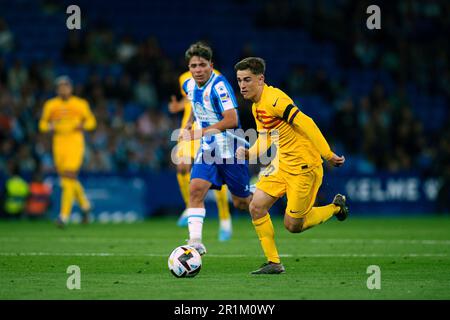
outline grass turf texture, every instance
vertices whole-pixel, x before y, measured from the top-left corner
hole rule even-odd
[[[72,225],[61,231],[49,222],[0,221],[0,299],[250,299],[450,299],[450,219],[445,217],[415,218],[351,218],[344,222],[333,220],[300,234],[291,234],[283,229],[282,219],[273,219],[277,243],[287,274],[277,275],[250,275],[264,260],[253,226],[247,217],[233,220],[234,234],[231,241],[223,243],[217,241],[218,220],[207,219],[204,228],[204,242],[208,249],[200,274],[194,278],[177,279],[171,275],[167,267],[167,257],[176,246],[184,244],[188,230],[176,226],[174,218],[152,219],[142,223],[111,225],[92,224],[88,226]],[[381,290],[369,290],[366,285],[368,265],[378,265],[381,269]],[[81,290],[68,290],[65,283],[70,275],[65,272],[69,265],[78,265],[81,270]]]

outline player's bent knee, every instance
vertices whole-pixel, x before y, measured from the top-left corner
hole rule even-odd
[[[233,203],[234,207],[240,210],[244,210],[248,209],[248,204],[246,199],[233,199]]]
[[[301,223],[299,224],[285,223],[285,228],[291,233],[301,233],[303,230],[303,225]]]
[[[263,217],[267,212],[267,210],[262,206],[258,204],[253,201],[251,201],[249,205],[249,209],[251,216],[255,219],[257,219]]]
[[[284,225],[287,230],[291,233],[299,233],[305,230],[304,225],[304,218],[297,218],[293,217],[288,214],[286,214],[284,220]]]

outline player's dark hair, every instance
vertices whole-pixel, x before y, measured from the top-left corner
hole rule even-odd
[[[242,70],[250,70],[253,74],[257,75],[264,74],[266,65],[264,60],[262,58],[256,57],[248,57],[238,62],[234,67],[235,71]]]
[[[213,53],[211,48],[206,44],[202,42],[198,42],[193,44],[186,50],[185,55],[185,59],[189,64],[190,59],[195,56],[197,56],[205,59],[211,62]]]

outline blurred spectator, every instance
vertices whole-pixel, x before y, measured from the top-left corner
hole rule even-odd
[[[107,64],[112,63],[115,58],[115,54],[116,52],[114,44],[114,36],[111,30],[105,27],[103,27],[88,33],[86,38],[87,44],[87,50],[90,63],[103,64]]]
[[[323,69],[319,69],[315,74],[313,80],[312,78],[311,91],[318,95],[322,96],[328,102],[332,102],[335,97],[335,94],[332,87],[331,82],[325,70]]]
[[[52,188],[49,184],[45,183],[43,177],[42,172],[36,171],[33,175],[29,185],[29,195],[27,200],[25,209],[25,213],[28,217],[35,218],[44,217],[47,213],[49,209],[51,204],[51,200]]]
[[[150,74],[145,73],[140,76],[138,83],[134,86],[134,100],[138,102],[139,104],[148,108],[156,108],[158,104],[156,90],[151,79]]]
[[[11,52],[14,47],[14,38],[13,34],[9,29],[7,24],[5,20],[0,17],[0,54],[3,54]]]
[[[276,55],[281,69],[290,71],[270,79],[276,85],[278,80],[288,93],[295,97],[309,97],[318,102],[316,114],[330,120],[325,130],[333,133],[330,141],[335,145],[342,146],[355,163],[354,169],[363,172],[382,170],[396,172],[408,169],[425,171],[435,176],[445,172],[444,150],[445,143],[437,144],[444,136],[445,125],[438,128],[430,125],[448,115],[448,103],[450,96],[450,74],[447,37],[449,4],[433,1],[422,4],[402,0],[398,3],[385,2],[382,22],[383,30],[374,34],[359,26],[367,17],[363,3],[355,5],[355,1],[321,2],[307,0],[299,2],[284,0],[276,4],[263,0],[251,4],[258,12],[249,33],[267,41],[241,40],[242,52],[222,53],[223,73],[227,70],[235,56],[262,56],[270,60]],[[21,163],[21,170],[34,170],[40,166],[45,173],[52,172],[51,144],[36,133],[36,123],[42,111],[42,103],[53,94],[53,81],[61,69],[67,69],[78,80],[74,92],[88,99],[102,127],[86,141],[88,153],[84,169],[93,171],[138,170],[158,170],[170,167],[171,130],[177,128],[178,120],[165,114],[164,99],[179,90],[176,80],[181,70],[175,70],[173,61],[181,57],[180,69],[186,69],[182,51],[177,51],[165,42],[160,45],[157,38],[132,30],[128,33],[99,24],[92,14],[90,32],[69,31],[65,42],[60,47],[61,61],[50,56],[40,60],[29,58],[29,52],[10,63],[19,48],[13,46],[9,54],[3,57],[0,48],[0,169],[5,171],[9,163]],[[250,105],[237,94],[243,128],[254,127]],[[289,39],[288,47],[284,40],[293,27],[300,39]],[[11,34],[4,21],[0,18],[0,33]],[[43,1],[43,7],[62,7],[55,1]],[[428,115],[443,109],[442,116],[428,119]],[[124,65],[118,72],[114,67],[118,62]],[[394,28],[399,31],[388,35],[385,31]],[[333,23],[336,21],[353,21],[350,23]],[[273,37],[275,29],[278,37]],[[12,39],[20,44],[20,39]]]
[[[342,141],[344,145],[346,150],[352,154],[357,153],[359,146],[360,135],[360,131],[358,127],[358,116],[352,100],[351,98],[347,98],[347,99],[343,101],[342,105],[337,112],[335,116],[335,120],[333,122],[333,138],[339,141]]]
[[[122,63],[126,63],[132,58],[133,58],[137,51],[137,47],[132,38],[130,35],[125,35],[122,39],[120,43],[118,44],[116,54],[119,62]]]
[[[69,32],[67,41],[64,46],[62,50],[62,57],[64,61],[69,64],[79,64],[87,62],[87,48],[86,44],[84,40],[80,38],[80,32],[74,31]]]
[[[13,218],[17,218],[21,216],[24,211],[26,202],[29,192],[29,187],[27,182],[20,176],[18,168],[15,164],[11,164],[9,176],[6,180],[3,190],[4,190],[3,202],[2,207],[3,207],[3,211],[7,217]]]
[[[288,91],[292,96],[300,95],[304,95],[310,92],[309,85],[309,80],[306,74],[306,70],[304,65],[294,65],[291,70],[287,78],[287,85]]]
[[[6,86],[7,84],[7,74],[4,61],[0,56],[0,90],[2,86]]]
[[[16,60],[13,67],[9,70],[8,75],[8,86],[14,95],[15,94],[19,93],[21,88],[25,84],[28,79],[28,70],[25,68],[20,60]]]

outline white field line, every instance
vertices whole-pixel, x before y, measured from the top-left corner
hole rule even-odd
[[[98,252],[86,253],[88,252],[81,253],[73,252],[75,253],[47,252],[0,252],[0,256],[63,256],[72,257],[76,256],[89,257],[168,257],[168,254],[129,253],[112,253]],[[330,254],[324,253],[326,254],[280,254],[280,257],[300,257],[298,258],[307,257],[327,257],[334,258],[332,257],[347,258],[360,258],[383,257],[449,257],[450,253],[405,253],[383,254],[360,254],[356,253]],[[261,257],[261,255],[230,254],[207,254],[206,257],[217,258],[234,258],[257,257]]]
[[[378,244],[382,245],[387,244],[402,244],[425,245],[450,245],[450,240],[413,239],[373,239],[351,238],[303,238],[298,240],[302,242],[319,243],[323,244],[326,243],[339,244],[337,243],[366,244]],[[64,237],[46,238],[39,236],[34,237],[0,237],[0,244],[8,242],[41,241],[75,242],[103,242],[112,243],[110,242],[119,243],[150,243],[154,240],[147,238],[108,238],[92,237],[78,238]]]

